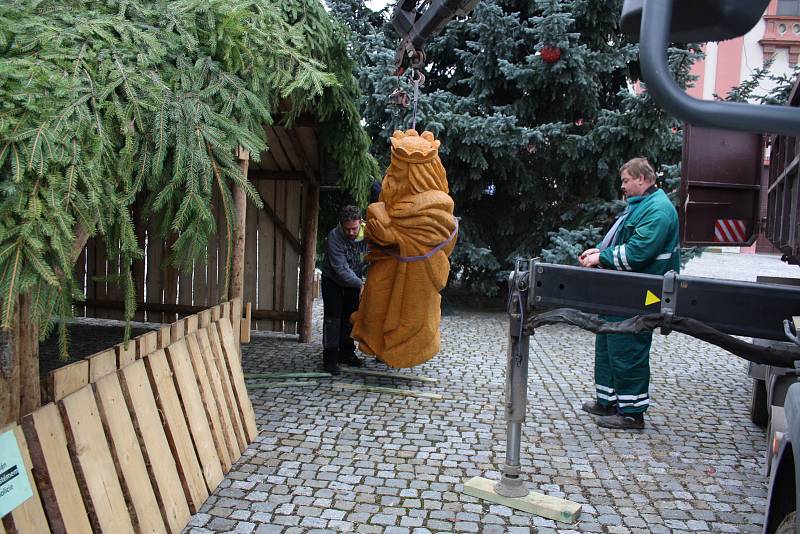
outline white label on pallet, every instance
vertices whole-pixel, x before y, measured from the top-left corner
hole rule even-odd
[[[33,495],[28,475],[15,435],[13,431],[8,431],[0,435],[0,517],[5,516]]]

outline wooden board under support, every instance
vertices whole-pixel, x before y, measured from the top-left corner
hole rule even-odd
[[[574,523],[577,519],[581,509],[581,505],[577,503],[563,499],[531,491],[525,497],[513,498],[501,496],[494,489],[496,482],[482,477],[474,477],[464,484],[464,493],[475,497],[557,521],[565,523]]]
[[[171,533],[179,533],[187,523],[191,515],[186,496],[189,492],[186,486],[187,480],[181,476],[174,458],[159,414],[159,410],[145,368],[145,361],[139,360],[120,371],[122,389],[146,458],[154,483],[156,494]]]

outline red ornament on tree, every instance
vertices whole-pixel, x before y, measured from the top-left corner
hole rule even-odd
[[[553,64],[560,60],[561,55],[561,51],[559,47],[546,46],[541,49],[540,53],[543,61],[549,64]]]

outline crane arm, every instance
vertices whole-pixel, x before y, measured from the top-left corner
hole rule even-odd
[[[393,26],[401,38],[401,42],[396,51],[395,58],[395,66],[401,72],[406,66],[416,69],[423,69],[426,60],[423,47],[427,40],[440,32],[449,21],[458,16],[464,16],[470,13],[477,4],[479,0],[425,0],[421,2],[417,0],[398,0],[391,19]]]

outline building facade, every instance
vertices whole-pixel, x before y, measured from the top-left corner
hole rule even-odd
[[[800,59],[800,0],[771,0],[761,20],[745,35],[728,41],[707,43],[702,47],[706,58],[695,63],[691,71],[698,79],[693,87],[688,89],[687,93],[694,97],[706,100],[712,100],[717,96],[724,99],[730,90],[751,77],[754,72],[771,61],[770,70],[775,75],[790,75]],[[755,244],[741,252],[777,252],[762,235]],[[768,174],[769,150],[765,152],[764,171],[762,181],[762,210],[766,210],[766,182]],[[762,80],[756,94],[764,94],[774,87],[775,82],[771,80]]]

